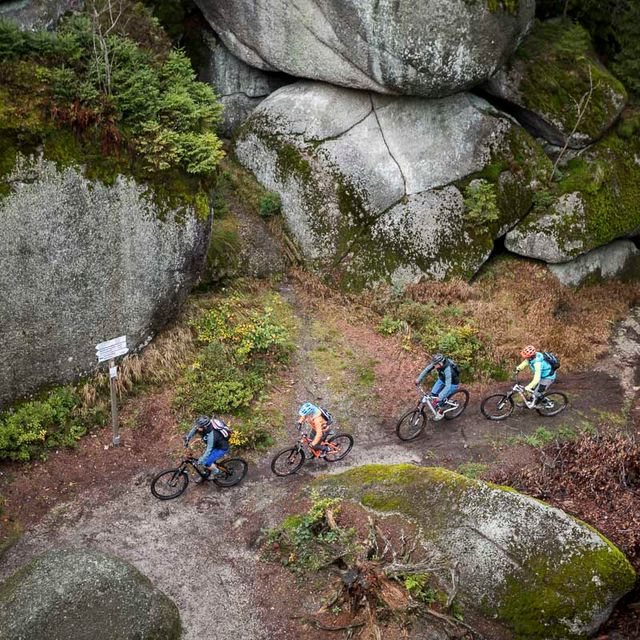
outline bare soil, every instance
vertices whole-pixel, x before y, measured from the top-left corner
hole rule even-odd
[[[295,501],[315,475],[367,463],[410,463],[456,469],[469,462],[485,464],[487,473],[520,469],[538,462],[536,449],[517,441],[543,427],[552,433],[563,427],[578,430],[622,409],[625,392],[633,394],[629,379],[637,382],[636,359],[620,360],[620,345],[592,371],[559,375],[558,389],[570,395],[571,408],[556,418],[544,418],[529,410],[518,410],[506,422],[489,422],[478,412],[482,395],[510,387],[507,383],[484,388],[471,386],[471,403],[459,420],[438,422],[433,436],[404,444],[395,435],[396,419],[417,401],[413,380],[424,365],[421,355],[403,350],[400,340],[382,337],[364,320],[354,320],[348,309],[333,301],[313,307],[304,305],[306,292],[286,283],[282,292],[299,310],[300,331],[296,359],[291,372],[292,383],[273,393],[272,401],[293,417],[300,401],[316,401],[333,411],[343,430],[354,434],[356,446],[344,460],[333,465],[323,462],[305,465],[295,477],[275,478],[268,467],[273,452],[295,438],[294,430],[279,438],[270,451],[252,461],[247,479],[238,487],[222,490],[211,484],[189,486],[182,498],[162,503],[149,492],[149,481],[158,470],[172,466],[179,457],[180,440],[171,406],[172,390],[167,388],[128,400],[121,411],[123,424],[136,424],[122,429],[123,446],[112,448],[110,429],[100,430],[81,440],[76,448],[52,451],[47,460],[28,465],[0,464],[0,494],[5,498],[3,526],[6,532],[18,526],[22,536],[1,557],[0,580],[8,576],[34,556],[52,548],[81,547],[98,549],[128,559],[173,599],[181,610],[185,640],[229,635],[246,640],[304,638],[310,640],[341,637],[304,623],[320,606],[320,589],[301,583],[284,567],[260,560],[260,531],[274,526],[300,505]],[[627,608],[614,614],[615,627],[606,632],[611,639],[634,638]],[[344,618],[325,619],[327,626],[345,624]],[[606,528],[606,523],[587,520],[597,528]],[[636,339],[628,331],[626,347]],[[366,377],[367,367],[373,370],[373,378]],[[639,413],[637,399],[631,410]]]

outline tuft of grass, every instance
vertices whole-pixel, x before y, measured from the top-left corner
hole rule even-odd
[[[486,464],[475,462],[468,462],[460,465],[457,469],[457,473],[458,473],[472,479],[475,479],[479,477],[486,471],[488,467]]]

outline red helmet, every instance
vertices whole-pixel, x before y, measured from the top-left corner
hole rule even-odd
[[[535,356],[537,350],[536,349],[533,345],[529,345],[525,347],[524,347],[521,352],[521,356],[526,359],[529,359]]]

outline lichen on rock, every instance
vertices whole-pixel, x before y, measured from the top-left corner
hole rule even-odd
[[[197,0],[197,4],[212,27],[235,55],[250,65],[266,71],[278,70],[297,77],[318,80],[346,87],[392,94],[440,97],[466,90],[488,78],[513,52],[533,20],[536,4],[531,0],[451,0],[444,5],[440,0],[385,2],[346,2],[342,0],[302,0],[295,2],[280,0]]]
[[[238,158],[266,188],[279,192],[285,222],[308,264],[348,288],[358,289],[383,281],[404,284],[420,278],[472,277],[492,251],[493,241],[522,219],[531,205],[536,186],[550,174],[551,164],[531,137],[480,98],[467,94],[436,100],[386,97],[309,82],[301,82],[276,91],[260,105],[238,133],[234,144]],[[480,210],[471,215],[465,204],[465,191],[470,182],[480,179],[493,185],[496,207],[489,215]]]
[[[81,168],[70,166],[63,169],[41,156],[18,156],[18,163],[5,178],[11,190],[0,201],[0,249],[3,259],[0,281],[0,332],[3,337],[3,351],[0,360],[0,403],[16,400],[36,391],[43,386],[68,382],[96,367],[95,344],[110,338],[126,334],[130,350],[146,343],[175,313],[198,278],[209,236],[210,220],[196,217],[193,210],[158,211],[144,186],[120,174],[111,185],[87,177]]]
[[[635,572],[626,558],[613,544],[590,527],[559,510],[510,489],[467,478],[443,469],[418,467],[411,465],[368,465],[316,480],[315,485],[325,495],[354,500],[377,512],[399,514],[414,520],[420,527],[423,543],[457,563],[459,574],[458,597],[463,609],[468,608],[501,622],[518,637],[539,640],[584,638],[595,632],[607,618],[617,600],[632,588],[635,582]]]
[[[0,637],[4,639],[33,638],[46,638],[50,640],[69,640],[75,638],[92,638],[96,640],[177,640],[181,637],[181,623],[177,606],[132,565],[113,556],[91,550],[63,550],[49,552],[36,558],[7,579],[0,587]]]

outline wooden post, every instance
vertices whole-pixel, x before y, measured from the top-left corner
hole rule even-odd
[[[112,425],[113,434],[112,441],[114,446],[119,446],[121,440],[119,432],[118,419],[118,412],[116,388],[117,367],[113,358],[109,362],[110,391],[111,395]]]

